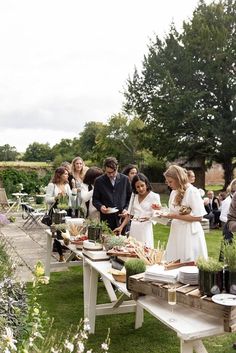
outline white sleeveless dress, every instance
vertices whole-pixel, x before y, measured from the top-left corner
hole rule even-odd
[[[194,261],[200,256],[204,258],[208,257],[207,249],[204,232],[200,222],[189,222],[176,219],[172,219],[171,224],[170,232],[167,245],[166,252],[166,258],[167,262],[180,259],[180,261]],[[198,189],[193,186],[189,184],[182,201],[182,205],[190,207],[192,216],[201,217],[206,213],[203,203],[203,201],[200,196]],[[170,195],[169,204],[170,213],[179,213],[180,206],[174,206],[174,200],[177,191],[173,190]]]

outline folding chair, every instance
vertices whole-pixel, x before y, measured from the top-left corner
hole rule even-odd
[[[25,203],[21,203],[22,209],[22,217],[25,221],[23,225],[23,227],[28,229],[34,227],[42,227],[43,229],[43,225],[40,222],[45,213],[45,210],[36,210],[31,206],[30,205]]]
[[[12,202],[10,202],[7,198],[7,197],[6,193],[5,188],[0,188],[0,206],[2,210],[8,212],[9,208],[10,209]]]

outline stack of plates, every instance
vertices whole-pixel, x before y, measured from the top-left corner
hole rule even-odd
[[[149,267],[146,271],[144,275],[144,280],[151,281],[163,282],[168,283],[175,283],[177,280],[179,269],[165,270],[163,266],[155,264],[155,265]]]
[[[198,280],[199,272],[197,267],[195,266],[185,266],[180,268],[179,267],[179,272],[178,281],[184,284],[196,285],[198,284]]]

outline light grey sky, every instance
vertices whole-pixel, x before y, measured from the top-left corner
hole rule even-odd
[[[31,142],[50,143],[51,147],[63,138],[75,138],[82,131],[87,121],[99,121],[106,122],[112,115],[121,111],[123,98],[122,93],[128,76],[133,74],[134,66],[140,67],[150,39],[154,38],[155,34],[162,36],[169,31],[172,20],[180,31],[183,20],[189,20],[199,0],[6,0],[0,0],[0,45],[1,49],[0,62],[0,147],[6,143],[16,147],[18,151],[23,152]]]

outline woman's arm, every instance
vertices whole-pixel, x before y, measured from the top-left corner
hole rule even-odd
[[[162,217],[172,219],[176,219],[185,221],[190,222],[195,222],[200,221],[202,220],[202,216],[196,217],[197,216],[193,216],[189,214],[185,215],[181,215],[177,213],[170,213],[166,215],[162,215]]]
[[[121,234],[123,229],[128,223],[130,219],[131,218],[129,214],[127,214],[124,218],[124,219],[119,227],[115,228],[113,231],[114,233],[118,233],[119,235]]]
[[[46,190],[45,202],[48,204],[51,204],[55,202],[56,193],[55,192],[56,190],[55,189],[56,187],[54,183],[49,183]]]

